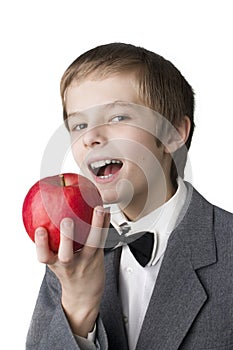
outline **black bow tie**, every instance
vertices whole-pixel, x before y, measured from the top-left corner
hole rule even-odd
[[[107,246],[110,247],[114,247],[118,245],[120,243],[127,244],[131,252],[134,256],[141,266],[145,267],[151,259],[154,243],[154,234],[150,232],[139,232],[128,237],[119,234],[112,225],[110,225],[109,234],[109,236],[107,240]]]
[[[130,243],[128,243],[128,246],[135,258],[140,264],[141,266],[145,267],[151,259],[151,257],[153,249],[154,241],[154,237],[153,233],[149,232],[142,232],[138,234],[142,235],[134,241]]]

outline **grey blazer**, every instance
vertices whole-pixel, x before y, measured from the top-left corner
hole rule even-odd
[[[233,350],[233,214],[227,212],[208,203],[190,184],[186,183],[188,190],[188,197],[184,208],[185,214],[182,220],[171,234],[158,277],[144,321],[138,341],[136,350]],[[97,348],[88,344],[78,345],[73,335],[61,306],[60,299],[61,287],[55,275],[47,267],[46,272],[39,294],[29,330],[26,345],[27,350],[89,350]],[[97,336],[101,350],[128,350],[127,339],[125,331],[118,290],[118,272],[120,257],[120,248],[105,254],[106,270],[106,285],[102,301],[100,313],[97,323]]]

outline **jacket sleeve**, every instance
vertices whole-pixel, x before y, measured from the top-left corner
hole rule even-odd
[[[26,350],[94,350],[96,349],[107,350],[108,348],[107,336],[100,318],[97,321],[96,342],[94,343],[85,339],[80,338],[77,340],[73,334],[61,304],[61,287],[59,282],[54,273],[46,266],[46,271],[39,293],[35,308],[27,336],[26,343]]]

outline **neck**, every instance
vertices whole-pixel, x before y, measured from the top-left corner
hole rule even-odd
[[[130,204],[125,207],[123,204],[120,204],[120,208],[129,221],[135,221],[147,215],[151,212],[158,208],[168,201],[175,193],[177,189],[177,185],[175,188],[169,178],[166,182],[166,192],[164,186],[162,186],[159,183],[153,190],[147,191],[146,196],[144,195],[134,196]]]

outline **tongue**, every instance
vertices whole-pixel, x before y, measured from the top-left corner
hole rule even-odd
[[[117,163],[113,164],[110,164],[105,167],[104,172],[104,176],[107,176],[111,174],[114,174],[119,171],[122,165]]]

